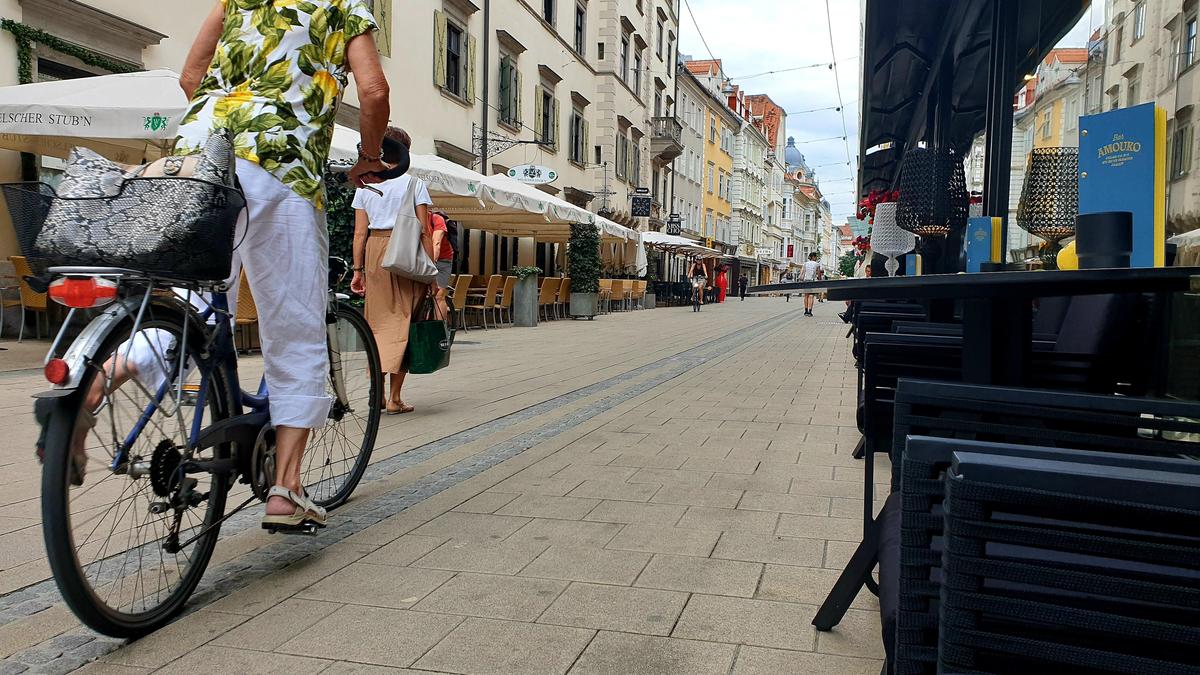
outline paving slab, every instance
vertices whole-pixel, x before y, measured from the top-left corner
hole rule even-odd
[[[570,675],[664,675],[674,673],[693,675],[727,675],[734,659],[735,645],[601,631],[591,642],[570,671]]]
[[[566,672],[594,635],[592,630],[487,619],[468,619],[422,657],[415,665],[421,670],[434,669],[466,674],[527,675],[558,675]]]
[[[670,633],[688,597],[686,593],[648,589],[580,583],[573,583],[537,620],[542,623],[664,636]]]

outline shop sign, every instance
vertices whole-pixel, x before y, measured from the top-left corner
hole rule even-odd
[[[514,167],[509,170],[507,176],[525,184],[537,185],[550,183],[557,179],[558,173],[545,166],[532,164],[527,164]]]

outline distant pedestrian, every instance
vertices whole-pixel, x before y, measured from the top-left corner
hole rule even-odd
[[[794,274],[789,270],[783,275],[782,280],[783,283],[791,283],[795,281]],[[790,303],[790,293],[785,293],[785,297],[786,301]]]
[[[738,285],[740,298],[743,302],[746,298],[746,294],[749,283],[748,278],[744,272],[740,277],[738,281]]]
[[[817,281],[823,273],[821,266],[817,261],[819,256],[815,251],[809,255],[809,260],[805,262],[801,274],[801,281]],[[804,312],[805,316],[813,317],[812,311],[815,299],[816,289],[808,290],[804,293]]]

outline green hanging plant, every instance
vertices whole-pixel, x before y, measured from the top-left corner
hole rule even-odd
[[[599,293],[599,282],[601,266],[600,259],[600,238],[596,225],[575,223],[571,225],[568,253],[568,261],[573,293]]]
[[[125,73],[139,71],[138,67],[112,59],[90,49],[67,41],[41,30],[10,19],[0,19],[0,28],[13,34],[17,44],[18,66],[18,78],[20,84],[33,83],[33,44],[40,44],[59,52],[76,58],[88,65],[114,73]]]

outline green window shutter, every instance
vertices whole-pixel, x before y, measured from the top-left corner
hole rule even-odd
[[[583,118],[582,123],[582,134],[581,153],[579,159],[580,162],[586,163],[586,160],[589,146],[589,124],[587,120]]]
[[[391,57],[392,13],[392,0],[375,0],[374,5],[374,14],[379,28],[376,38],[378,51],[383,57]]]
[[[560,125],[559,110],[559,102],[557,98],[552,98],[552,116],[551,120],[552,126],[550,133],[551,148],[556,152],[559,148]]]
[[[435,10],[434,49],[434,85],[443,89],[447,84],[446,61],[447,39],[447,19],[443,12]]]
[[[469,103],[475,103],[476,62],[476,40],[473,36],[467,35],[467,39],[465,89],[465,97]]]
[[[514,122],[518,124],[522,121],[522,75],[518,68],[515,73],[514,83],[516,91],[514,97],[515,107]],[[512,67],[516,67],[514,63]]]
[[[512,121],[513,111],[511,107],[511,85],[510,81],[511,67],[508,56],[501,59],[499,71],[499,116],[502,121]]]
[[[534,128],[536,136],[539,141],[543,140],[545,136],[542,123],[543,119],[543,99],[541,86],[535,86],[534,93]]]

